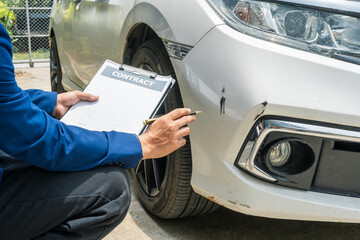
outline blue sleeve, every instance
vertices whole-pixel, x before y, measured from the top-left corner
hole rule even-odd
[[[48,106],[40,105],[43,110],[34,104],[30,95],[18,87],[15,80],[14,69],[11,58],[12,54],[10,39],[4,27],[0,23],[0,149],[13,156],[21,160],[47,170],[56,171],[76,171],[89,169],[103,164],[120,163],[126,168],[134,167],[142,157],[141,145],[137,136],[133,134],[114,132],[104,132],[90,131],[74,126],[69,126],[53,118],[48,114],[44,110],[48,111]]]
[[[43,110],[51,116],[52,116],[56,104],[57,98],[57,93],[55,92],[47,92],[42,90],[34,89],[27,89],[29,90],[24,90],[29,96],[31,99],[32,103],[33,103],[38,107]]]

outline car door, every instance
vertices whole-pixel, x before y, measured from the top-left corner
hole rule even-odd
[[[57,0],[55,3],[52,14],[53,21],[55,26],[54,29],[57,45],[58,49],[62,49],[58,53],[61,60],[61,67],[64,73],[63,78],[63,83],[68,84],[69,81],[73,82],[76,78],[72,65],[73,61],[74,45],[72,33],[72,21],[74,13],[76,7],[76,3],[72,0]]]
[[[72,32],[75,51],[73,53],[73,57],[74,61],[73,66],[78,81],[77,84],[82,87],[86,86],[87,84],[99,69],[106,59],[118,59],[113,56],[118,52],[120,31],[125,17],[126,17],[128,11],[132,8],[134,1],[130,0],[74,0],[77,1],[73,19],[72,22]]]

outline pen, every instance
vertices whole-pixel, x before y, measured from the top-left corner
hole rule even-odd
[[[158,119],[159,118],[153,118],[151,119],[143,120],[143,125],[145,126],[152,123]],[[194,111],[196,112],[192,112],[188,115],[196,115],[201,113],[201,111]]]

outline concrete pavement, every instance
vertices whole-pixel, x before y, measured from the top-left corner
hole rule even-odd
[[[104,239],[109,240],[147,240],[151,239],[156,240],[169,240],[192,239],[196,240],[219,239],[240,239],[244,240],[261,239],[268,239],[272,240],[287,239],[299,240],[306,239],[332,240],[355,239],[360,239],[360,224],[329,223],[298,221],[280,220],[248,216],[241,214],[222,208],[210,214],[189,218],[173,220],[166,220],[155,217],[143,209],[136,197],[135,191],[133,191],[131,206],[129,212],[123,222]],[[49,66],[43,65],[41,67],[29,68],[22,66],[16,66],[16,76],[19,86],[25,89],[32,88],[37,88],[45,90],[50,90]]]

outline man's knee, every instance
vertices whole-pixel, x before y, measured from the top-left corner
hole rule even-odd
[[[70,229],[75,229],[80,221],[84,227],[83,231],[90,231],[92,228],[95,232],[99,230],[103,232],[102,235],[105,235],[122,222],[129,208],[131,199],[130,186],[130,182],[125,170],[118,166],[102,166],[88,171],[89,176],[85,183],[84,189],[91,190],[87,193],[84,193],[88,196],[82,200],[84,209],[76,216],[71,218],[65,222],[67,224],[62,224],[62,227],[66,228],[70,226]],[[89,218],[89,216],[97,216],[94,218]],[[70,220],[75,218],[75,221]]]
[[[85,236],[93,234],[97,236],[101,233],[106,234],[124,219],[129,207],[131,198],[130,189],[130,183],[126,172],[120,166],[104,166],[82,172],[60,173],[53,173],[41,170],[33,167],[20,171],[16,171],[20,178],[24,178],[19,189],[26,190],[19,193],[10,202],[2,201],[8,205],[0,216],[0,220],[5,219],[10,226],[17,226],[11,223],[19,221],[14,215],[14,213],[25,212],[28,218],[21,217],[24,224],[25,223],[27,230],[20,234],[24,236],[28,234],[31,238],[43,234],[47,236],[50,234],[66,235],[70,232],[78,232]],[[32,209],[27,209],[28,202],[31,202]],[[10,186],[11,182],[5,182],[1,184]],[[14,196],[14,191],[8,191],[9,195]],[[35,218],[31,211],[36,212]],[[9,190],[15,190],[10,187]],[[29,189],[32,191],[29,195]],[[33,186],[37,186],[34,190]],[[19,184],[12,184],[15,186]],[[21,202],[21,209],[19,205]]]
[[[109,189],[111,193],[115,194],[114,195],[109,197],[114,197],[113,199],[115,200],[121,197],[123,201],[123,205],[127,207],[129,207],[131,199],[130,181],[128,176],[126,172],[123,168],[116,166],[114,166],[109,168],[114,168],[108,172],[108,179],[110,189]]]
[[[130,204],[131,198],[130,183],[129,178],[125,170],[118,166],[104,166],[94,170],[98,172],[94,176],[96,182],[98,186],[98,191],[101,191],[104,197],[111,201],[118,201],[121,206],[127,208]]]
[[[107,166],[105,167],[101,167],[100,174],[99,182],[100,186],[103,190],[104,197],[107,198],[108,202],[100,207],[102,213],[106,215],[104,223],[107,227],[105,229],[103,233],[104,236],[108,233],[120,223],[122,222],[126,215],[130,205],[131,200],[130,183],[128,176],[125,170],[117,166]]]
[[[105,165],[107,166],[102,166],[83,172],[74,173],[73,179],[78,182],[76,189],[72,190],[71,196],[84,196],[84,202],[85,212],[92,211],[96,209],[101,210],[105,218],[110,217],[115,217],[118,215],[123,215],[128,209],[131,201],[130,182],[126,171],[122,168],[116,165]]]

